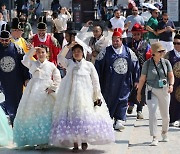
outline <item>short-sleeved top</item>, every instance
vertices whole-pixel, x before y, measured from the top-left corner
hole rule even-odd
[[[162,58],[161,57],[162,65],[160,61],[156,66],[157,66],[157,70],[156,70],[154,63],[152,58],[148,60],[143,64],[143,65],[141,74],[146,75],[146,80],[148,85],[154,88],[160,88],[159,85],[159,77],[157,71],[159,72],[160,77],[161,81],[162,79],[166,79],[168,82],[167,75],[168,77],[167,73],[169,72],[172,72],[172,67],[169,61],[169,60]],[[163,68],[164,66],[164,68],[166,75],[166,77],[163,70]],[[163,67],[162,66],[163,64]]]
[[[126,19],[126,18],[122,16],[121,15],[119,19],[115,17],[111,18],[110,20],[112,27],[110,27],[114,30],[116,28],[121,28],[123,31],[124,27],[124,22]],[[122,38],[123,38],[127,37],[126,32],[124,32],[122,36]]]
[[[132,28],[134,25],[134,24],[138,23],[142,25],[144,25],[144,21],[143,17],[139,15],[135,16],[133,15],[131,15],[127,17],[125,21],[125,24],[129,22],[127,21],[131,21],[131,23],[128,29],[128,32],[127,37],[132,37],[132,33],[131,32]]]
[[[168,42],[172,41],[172,32],[170,31],[166,31],[160,34],[159,35],[159,40],[163,41],[167,41]],[[158,24],[158,25],[157,29],[160,30],[164,29],[165,27],[169,26],[174,29],[175,29],[174,23],[173,22],[169,20],[166,24],[164,21],[160,21]]]
[[[152,29],[156,31],[158,26],[158,20],[156,18],[152,17],[151,16],[147,23],[147,26],[151,27]],[[149,32],[149,33],[148,37],[149,35],[149,39],[156,39],[159,37],[154,34],[155,33]]]

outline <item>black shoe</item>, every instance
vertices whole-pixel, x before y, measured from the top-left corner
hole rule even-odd
[[[129,106],[127,112],[128,114],[132,114],[134,106]]]
[[[88,144],[86,143],[82,143],[81,146],[82,150],[85,150],[83,151],[87,150]]]

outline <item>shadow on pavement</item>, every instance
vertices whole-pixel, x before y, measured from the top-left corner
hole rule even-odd
[[[150,146],[148,145],[152,142],[142,142],[144,143],[131,144],[129,144],[129,147],[134,147],[137,146],[135,147],[140,146]]]
[[[115,143],[118,144],[129,144],[129,140],[116,140]]]
[[[175,128],[170,127],[169,130],[169,132],[179,132],[180,130],[180,128],[174,127]]]

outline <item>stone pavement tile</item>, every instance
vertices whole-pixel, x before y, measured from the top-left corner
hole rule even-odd
[[[161,131],[162,123],[161,118],[159,112],[158,113],[158,139],[159,141],[158,146],[149,146],[152,140],[152,137],[150,136],[149,129],[149,121],[148,116],[147,105],[143,110],[143,114],[145,118],[144,120],[140,120],[136,121],[134,129],[132,134],[133,134],[130,139],[130,143],[128,148],[126,154],[173,154],[179,154],[180,152],[180,128],[170,127],[168,134],[169,140],[171,141],[167,142],[161,142]]]

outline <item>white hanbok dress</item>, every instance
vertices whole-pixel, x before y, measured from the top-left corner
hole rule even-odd
[[[114,141],[114,132],[112,119],[110,118],[108,109],[100,91],[99,79],[95,68],[93,64],[83,59],[79,62],[74,62],[73,60],[64,58],[67,53],[62,53],[58,57],[58,61],[66,68],[67,72],[66,76],[63,79],[57,94],[57,97],[53,114],[53,121],[51,133],[50,138],[50,144],[57,146],[73,146],[73,143],[76,142],[79,144],[83,143],[98,144],[106,144]],[[94,106],[94,101],[98,99],[102,99],[102,106]]]
[[[31,146],[43,144],[47,144],[49,141],[49,137],[52,121],[52,116],[55,100],[55,93],[48,94],[45,90],[48,88],[50,88],[55,91],[59,86],[61,79],[59,70],[57,69],[55,65],[47,60],[45,60],[42,64],[39,60],[35,61],[30,60],[30,57],[32,57],[33,52],[31,51],[23,57],[22,63],[28,68],[29,68],[29,72],[33,75],[29,82],[26,88],[25,89],[18,108],[16,117],[15,118],[13,131],[14,141],[17,145],[18,146],[22,146],[29,145]]]

